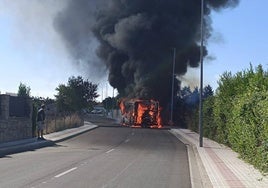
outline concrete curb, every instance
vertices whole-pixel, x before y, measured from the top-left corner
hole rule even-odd
[[[36,149],[44,147],[56,145],[56,143],[69,139],[84,133],[94,129],[98,127],[97,125],[94,125],[89,122],[85,122],[85,125],[77,128],[68,129],[63,131],[52,133],[44,136],[46,140],[37,140],[37,138],[34,138],[22,140],[14,142],[7,143],[1,144],[0,151],[0,157],[4,157],[7,155],[18,153],[26,151],[33,151]]]
[[[175,131],[171,129],[170,132],[175,136],[183,143],[186,145],[188,154],[189,169],[190,171],[191,184],[192,188],[211,188],[213,187],[206,172],[205,167],[204,167],[198,151],[197,150],[196,146],[194,145],[189,141],[181,135],[179,134]]]
[[[76,128],[67,129],[63,131],[59,132],[52,133],[44,136],[47,140],[53,141],[55,143],[61,142],[74,137],[82,134],[89,131],[97,128],[98,126],[93,124],[89,122],[85,122],[83,126]]]

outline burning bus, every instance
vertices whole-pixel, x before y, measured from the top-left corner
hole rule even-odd
[[[154,100],[129,99],[131,100],[122,100],[120,103],[120,108],[122,115],[122,125],[124,126],[139,127],[156,128],[160,128],[162,127],[161,123],[160,112],[159,102]]]

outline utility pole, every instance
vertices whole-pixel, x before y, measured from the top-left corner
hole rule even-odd
[[[176,53],[176,48],[173,48],[173,62],[172,77],[172,82],[171,97],[171,107],[170,122],[172,126],[173,124],[173,109],[174,103],[173,105],[174,101],[174,83],[175,69]]]
[[[202,147],[203,147],[203,52],[204,40],[203,36],[204,28],[204,22],[203,18],[204,16],[204,0],[201,0],[201,37],[200,54],[200,88],[199,105],[199,146]]]
[[[112,102],[111,100],[112,104],[112,118],[114,118],[114,114],[113,116],[114,112],[114,88],[113,86],[112,98]]]

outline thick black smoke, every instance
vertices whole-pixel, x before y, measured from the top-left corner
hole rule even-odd
[[[91,75],[88,75],[89,78],[96,77],[96,80],[104,77],[103,74],[105,74],[105,65],[101,64],[100,59],[97,58],[95,50],[98,43],[92,32],[93,25],[96,23],[94,15],[98,8],[98,7],[103,6],[103,2],[107,0],[65,0],[66,4],[64,9],[55,16],[54,23],[54,27],[61,35],[70,54],[74,59],[74,63],[85,69],[89,70],[83,70]]]
[[[170,98],[172,71],[173,48],[176,48],[176,67],[175,71],[177,75],[184,75],[187,71],[187,67],[198,67],[200,58],[200,36],[201,0],[94,0],[70,0],[68,5],[65,10],[56,19],[55,23],[56,27],[63,35],[73,54],[80,56],[79,53],[86,54],[87,50],[83,48],[93,36],[97,38],[99,42],[99,46],[97,50],[97,54],[109,70],[109,81],[112,86],[118,89],[119,93],[123,96],[141,98],[153,98],[159,100],[163,106],[168,102]],[[219,10],[223,8],[237,5],[239,0],[205,0],[205,38],[209,37],[211,32],[210,17],[210,9]],[[208,53],[204,48],[205,53],[204,56]]]

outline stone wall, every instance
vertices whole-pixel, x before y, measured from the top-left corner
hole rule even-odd
[[[22,139],[31,138],[32,136],[32,124],[30,119],[28,118],[19,118],[14,117],[4,120],[0,119],[0,143],[13,141]]]
[[[14,141],[27,138],[31,138],[32,136],[32,107],[32,100],[29,98],[25,98],[21,100],[26,100],[26,102],[29,108],[30,109],[28,114],[24,116],[27,116],[25,117],[14,117],[16,116],[10,117],[9,111],[10,113],[10,96],[8,95],[0,95],[0,101],[1,99],[0,106],[0,143]]]
[[[0,114],[0,119],[8,119],[9,117],[9,96],[7,95],[0,95],[0,101],[1,99],[0,105],[1,103],[0,109],[1,113]]]

